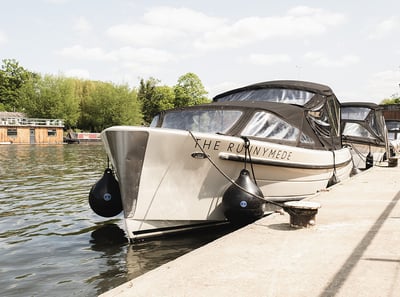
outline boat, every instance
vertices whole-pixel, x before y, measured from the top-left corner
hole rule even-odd
[[[101,136],[111,167],[106,169],[104,175],[92,188],[89,195],[89,202],[96,213],[106,217],[117,215],[122,210],[127,234],[132,242],[146,238],[218,224],[251,222],[272,211],[269,206],[281,207],[283,202],[307,198],[337,182],[349,178],[352,168],[350,148],[342,146],[340,131],[340,104],[332,90],[327,86],[309,82],[293,81],[271,81],[233,90],[216,96],[212,103],[164,111],[154,117],[150,127],[134,126],[113,126],[102,131]]]
[[[80,142],[80,141],[77,136],[77,133],[75,132],[68,132],[66,136],[64,137],[63,142],[67,144],[79,144]]]
[[[379,165],[388,160],[388,156],[392,156],[390,145],[388,138],[386,125],[382,107],[374,103],[366,102],[344,102],[341,107],[342,131],[343,144],[351,147],[354,165],[357,169],[364,170],[370,168],[375,165]]]
[[[400,153],[400,120],[388,119],[385,118],[385,122],[388,132],[388,137],[391,147],[393,147],[393,152],[390,153],[393,155],[398,156]]]

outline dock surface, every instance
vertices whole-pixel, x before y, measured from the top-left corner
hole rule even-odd
[[[355,297],[400,296],[400,167],[374,167],[366,171],[334,186],[327,191],[319,193],[308,201],[320,202],[321,206],[316,216],[316,224],[309,228],[296,229],[289,226],[289,214],[274,214],[227,235],[155,269],[101,295],[101,297],[146,296],[191,296],[228,296],[253,297],[264,296],[277,297],[318,296],[323,297],[338,296]]]

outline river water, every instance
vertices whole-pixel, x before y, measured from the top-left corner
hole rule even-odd
[[[103,146],[98,144],[60,145],[0,145],[0,296],[96,296],[127,281],[182,255],[209,242],[231,230],[223,229],[172,237],[156,240],[151,240],[133,245],[129,244],[123,228],[121,215],[111,219],[100,217],[92,212],[88,204],[88,194],[91,187],[102,175],[106,165],[106,156]]]

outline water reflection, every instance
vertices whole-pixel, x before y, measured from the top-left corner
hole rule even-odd
[[[2,252],[0,256],[0,286],[1,296],[40,296],[44,295],[57,296],[96,296],[190,251],[222,235],[232,231],[229,227],[165,238],[130,245],[123,229],[122,214],[110,220],[100,217],[93,213],[88,204],[88,194],[91,187],[102,175],[107,162],[102,144],[81,145],[0,145],[0,248]]]
[[[96,252],[99,252],[102,260],[102,266],[107,269],[102,269],[98,274],[87,280],[87,283],[93,284],[98,294],[100,294],[123,283],[123,282],[128,281],[126,273],[126,268],[124,264],[125,257],[128,247],[128,241],[124,231],[116,224],[111,222],[100,226],[91,233],[91,249]]]
[[[90,243],[92,244],[91,248],[96,251],[115,246],[124,245],[128,243],[128,239],[125,235],[125,232],[117,224],[111,223],[103,225],[98,228],[91,233],[91,238]]]

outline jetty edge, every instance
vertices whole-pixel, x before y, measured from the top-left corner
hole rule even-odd
[[[319,193],[307,201],[315,201],[321,204],[316,219],[315,225],[309,228],[292,228],[289,223],[289,214],[273,214],[197,249],[100,295],[101,297],[146,296],[272,296],[396,296],[400,291],[400,168],[376,166],[334,186],[327,191]]]

